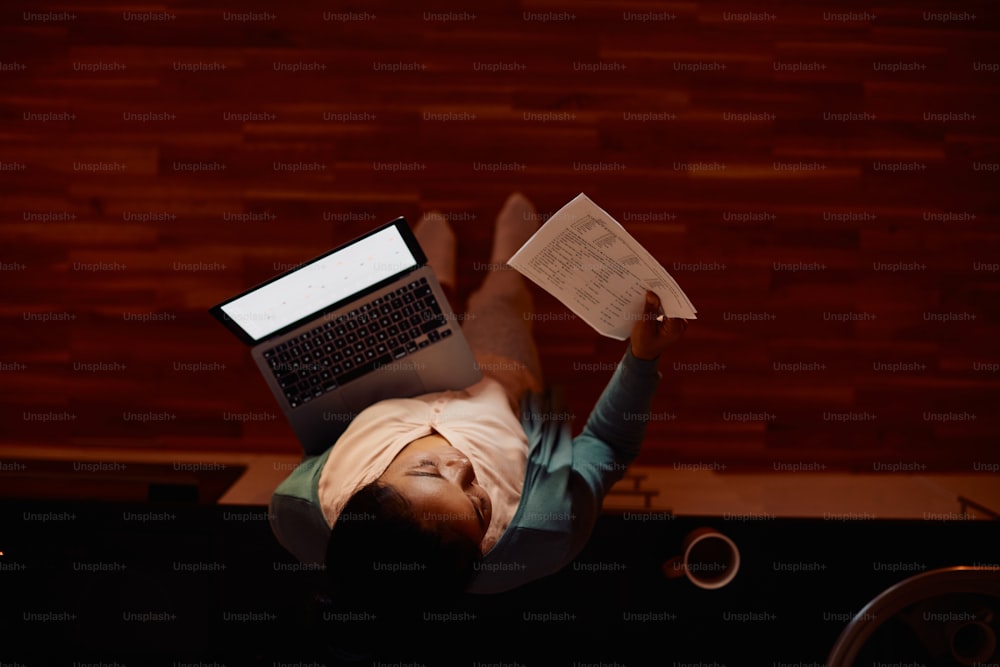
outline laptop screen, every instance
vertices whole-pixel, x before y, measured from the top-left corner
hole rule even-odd
[[[341,248],[322,256],[219,306],[222,313],[243,329],[249,338],[256,341],[322,311],[406,270],[417,267],[418,261],[411,251],[396,225],[390,225]]]

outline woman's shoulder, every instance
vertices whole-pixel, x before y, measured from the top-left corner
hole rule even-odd
[[[317,490],[317,479],[328,456],[329,450],[323,454],[303,460],[275,490],[271,497],[269,512],[269,523],[276,538],[288,551],[304,563],[320,563],[324,561],[330,529],[322,513]]]
[[[333,447],[331,447],[318,455],[304,458],[275,489],[274,495],[278,495],[301,498],[318,502],[318,496],[316,488],[319,477]]]

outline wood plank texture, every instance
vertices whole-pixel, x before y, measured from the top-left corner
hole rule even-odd
[[[459,239],[459,299],[463,302],[483,277],[494,217],[508,192],[523,190],[544,218],[582,190],[619,219],[676,277],[699,310],[699,319],[662,364],[663,374],[640,463],[716,463],[730,470],[772,470],[780,462],[816,462],[834,469],[870,471],[905,462],[922,470],[977,471],[1000,462],[1000,231],[1000,7],[994,2],[891,2],[876,6],[812,3],[504,1],[473,8],[459,4],[220,2],[157,5],[8,3],[0,14],[0,367],[0,443],[163,450],[295,452],[295,440],[243,347],[206,314],[211,305],[397,215],[439,210],[450,217]],[[624,346],[599,337],[548,295],[536,292],[539,340],[548,381],[569,387],[579,428]]]

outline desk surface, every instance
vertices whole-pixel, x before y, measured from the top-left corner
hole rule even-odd
[[[977,506],[1000,513],[1000,489],[994,474],[924,474],[917,472],[832,473],[823,471],[754,473],[739,473],[688,466],[632,466],[629,478],[618,485],[615,490],[630,491],[638,485],[646,495],[612,493],[605,502],[605,510],[611,512],[638,510],[669,511],[677,515],[741,515],[752,518],[789,517],[839,519],[922,519],[935,520],[991,518],[987,511],[977,510]],[[85,462],[167,463],[189,468],[203,465],[209,468],[240,466],[246,469],[217,500],[222,505],[267,505],[272,491],[299,464],[299,456],[255,453],[207,452],[148,452],[139,450],[52,448],[41,450],[28,446],[5,445],[0,448],[0,461],[44,457]],[[960,497],[971,499],[975,505],[963,509]]]
[[[624,666],[655,664],[821,664],[850,618],[883,590],[915,574],[946,566],[995,564],[996,523],[984,521],[836,521],[780,518],[753,520],[649,514],[642,522],[627,514],[602,516],[584,552],[559,573],[502,595],[425,601],[419,613],[403,612],[376,600],[343,616],[316,609],[311,601],[323,572],[298,565],[270,536],[266,512],[255,506],[26,502],[0,501],[2,568],[5,602],[0,611],[5,641],[0,647],[0,662],[34,665],[49,657],[148,665],[190,661],[273,666],[272,661],[319,660],[319,664],[339,664],[316,654],[318,638],[372,635],[384,638],[379,649],[382,663],[417,660],[421,664],[441,664],[426,657],[443,647],[474,645],[480,663],[576,666],[597,661]],[[700,590],[684,580],[663,577],[661,563],[679,552],[685,534],[706,524],[729,535],[741,551],[740,571],[730,585],[715,591]],[[39,646],[38,629],[58,632],[61,641]],[[662,656],[661,662],[648,663],[647,655]]]

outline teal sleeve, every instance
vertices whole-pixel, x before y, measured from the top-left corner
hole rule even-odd
[[[629,347],[590,415],[581,433],[573,441],[572,477],[569,483],[573,510],[573,529],[572,550],[577,553],[586,542],[601,511],[603,500],[613,485],[623,477],[628,467],[638,454],[646,431],[652,399],[661,378],[656,360],[642,360],[635,357]]]
[[[573,439],[565,420],[556,430],[549,422],[544,434],[539,431],[539,424],[529,420],[526,432],[530,438],[537,437],[545,455],[529,466],[522,503],[509,530],[485,557],[484,566],[469,591],[479,593],[506,591],[557,571],[575,559],[589,539],[601,511],[603,499],[612,486],[623,477],[628,466],[638,454],[646,430],[651,402],[661,377],[656,362],[636,359],[629,349],[621,360],[579,435]],[[537,403],[538,412],[546,411]]]
[[[322,513],[317,486],[330,450],[317,457],[308,457],[300,463],[278,487],[271,496],[269,518],[272,531],[279,542],[303,563],[324,563],[326,547],[331,530]]]

